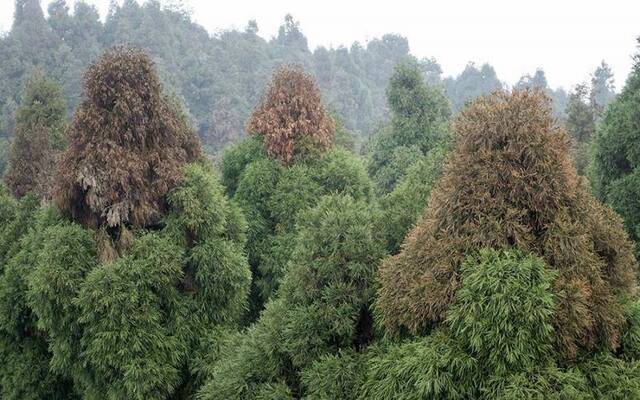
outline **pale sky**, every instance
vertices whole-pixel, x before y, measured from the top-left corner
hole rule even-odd
[[[211,32],[232,28],[243,29],[250,18],[257,20],[261,35],[266,38],[274,36],[286,13],[290,13],[299,21],[312,49],[319,45],[330,46],[349,45],[354,41],[364,42],[387,33],[398,33],[408,38],[412,54],[418,57],[435,57],[442,67],[445,75],[457,75],[470,60],[479,64],[487,62],[494,66],[500,79],[513,85],[523,73],[533,73],[538,66],[544,68],[551,87],[562,86],[569,90],[574,84],[586,80],[603,58],[614,70],[617,90],[621,88],[632,64],[632,56],[636,51],[636,37],[640,36],[640,0],[529,0],[453,0],[423,1],[395,0],[386,1],[336,0],[309,1],[297,0],[236,0],[226,1],[204,0],[182,0],[192,12],[192,18]],[[0,32],[10,29],[13,14],[14,0],[0,0]],[[97,6],[103,18],[107,11],[109,0],[84,0]],[[41,0],[45,9],[50,0]],[[166,0],[161,3],[171,3],[177,0]]]

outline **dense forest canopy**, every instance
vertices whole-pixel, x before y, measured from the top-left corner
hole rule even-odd
[[[261,39],[255,20],[243,31],[231,30],[211,36],[179,8],[164,8],[158,1],[113,3],[104,23],[93,7],[78,1],[72,13],[64,0],[51,1],[46,18],[38,0],[16,0],[15,25],[0,41],[1,166],[4,171],[0,189],[0,398],[11,400],[416,400],[421,399],[540,400],[640,399],[640,65],[640,52],[620,93],[616,95],[611,68],[604,62],[568,92],[550,88],[543,69],[527,74],[512,86],[501,82],[492,66],[469,64],[459,76],[444,78],[436,60],[412,57],[407,39],[393,34],[349,47],[310,49],[298,23],[289,14],[273,39]]]

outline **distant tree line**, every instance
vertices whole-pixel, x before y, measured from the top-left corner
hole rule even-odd
[[[407,38],[394,34],[388,34],[363,44],[355,42],[349,47],[310,49],[298,22],[290,15],[286,16],[277,34],[268,41],[259,36],[257,21],[249,21],[244,30],[228,30],[211,35],[201,26],[192,21],[189,13],[177,7],[166,7],[156,0],[147,1],[142,6],[135,0],[125,0],[122,5],[112,3],[103,24],[96,8],[82,1],[76,2],[72,11],[65,0],[54,0],[49,4],[46,17],[38,0],[16,0],[15,18],[11,29],[0,41],[0,138],[13,136],[16,121],[14,115],[29,77],[38,69],[60,82],[66,103],[66,115],[70,116],[80,102],[83,72],[103,50],[121,44],[137,46],[149,53],[167,90],[186,105],[190,119],[208,152],[215,153],[244,136],[244,125],[253,107],[257,104],[271,74],[280,65],[294,63],[300,65],[314,76],[330,111],[360,143],[390,118],[385,92],[386,86],[396,63],[409,59],[417,63],[427,83],[443,86],[453,112],[457,113],[469,100],[507,86],[497,76],[492,66],[485,64],[478,68],[471,62],[459,76],[443,79],[441,66],[432,57],[418,60],[410,54]],[[567,97],[563,89],[551,90],[541,69],[532,76],[525,75],[515,87],[541,87],[551,96],[557,116],[563,116]]]

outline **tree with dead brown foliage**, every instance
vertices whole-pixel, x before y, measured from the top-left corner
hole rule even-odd
[[[185,164],[201,157],[199,143],[177,105],[162,94],[162,89],[152,61],[142,50],[120,47],[108,51],[90,67],[85,77],[85,98],[78,108],[68,134],[69,145],[60,162],[55,194],[57,204],[74,219],[89,227],[129,225],[135,227],[149,226],[157,222],[167,207],[166,195],[181,180]]]
[[[269,156],[278,159],[286,165],[297,159],[326,151],[330,147],[334,134],[335,124],[324,108],[319,90],[313,78],[299,67],[295,66],[285,66],[276,71],[271,82],[266,91],[261,103],[253,113],[247,125],[247,132],[264,136],[264,144]]]
[[[498,249],[514,248],[539,255],[556,273],[554,290],[557,300],[554,322],[558,348],[565,357],[575,357],[579,349],[592,349],[599,345],[617,349],[625,320],[622,299],[635,296],[636,288],[633,248],[617,215],[596,201],[580,182],[569,159],[570,145],[568,135],[555,125],[549,99],[539,91],[517,90],[510,93],[498,92],[491,96],[476,100],[460,116],[455,125],[459,138],[454,152],[444,169],[444,175],[432,193],[431,199],[422,219],[406,238],[401,253],[385,260],[380,270],[381,289],[378,304],[383,322],[391,332],[424,333],[445,318],[461,284],[460,267],[464,259],[487,247]]]

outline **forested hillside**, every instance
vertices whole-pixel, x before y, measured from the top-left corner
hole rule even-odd
[[[113,3],[103,24],[95,7],[79,1],[72,10],[64,0],[54,0],[44,12],[37,0],[16,0],[16,12],[12,28],[0,41],[0,136],[11,136],[15,127],[14,113],[26,81],[35,69],[40,69],[61,84],[69,116],[80,101],[83,72],[102,50],[121,44],[135,45],[145,49],[155,61],[160,76],[168,91],[185,103],[190,117],[208,152],[213,153],[244,136],[244,125],[251,110],[257,103],[273,70],[281,64],[298,63],[315,76],[328,109],[362,142],[389,116],[385,96],[385,88],[394,66],[401,60],[410,59],[417,61],[426,80],[432,84],[443,84],[454,111],[458,112],[468,99],[505,87],[490,65],[476,66],[470,63],[460,76],[443,79],[441,68],[435,59],[417,59],[411,55],[408,39],[396,34],[388,34],[365,43],[356,42],[348,47],[310,49],[302,29],[291,15],[286,16],[278,32],[267,41],[260,36],[257,21],[248,21],[245,30],[230,30],[211,35],[202,27],[193,22],[188,14],[180,9],[162,7],[158,1],[146,1],[142,6],[135,0],[125,0],[121,6]],[[563,90],[551,91],[541,69],[532,76],[526,76],[516,85],[539,87],[549,92],[554,100],[557,115],[563,115],[566,96]]]
[[[51,3],[47,19],[36,0],[17,0],[16,23],[1,43],[0,73],[3,107],[4,172],[0,188],[0,400],[542,400],[640,400],[640,37],[630,76],[616,95],[611,70],[605,62],[568,93],[550,89],[542,69],[507,87],[490,66],[469,64],[459,76],[444,78],[436,61],[411,57],[406,39],[392,34],[349,49],[310,49],[296,22],[289,16],[273,40],[261,39],[252,21],[244,32],[228,31],[212,37],[179,10],[129,1],[112,9],[103,25],[94,9],[80,2],[71,14],[62,0]]]

